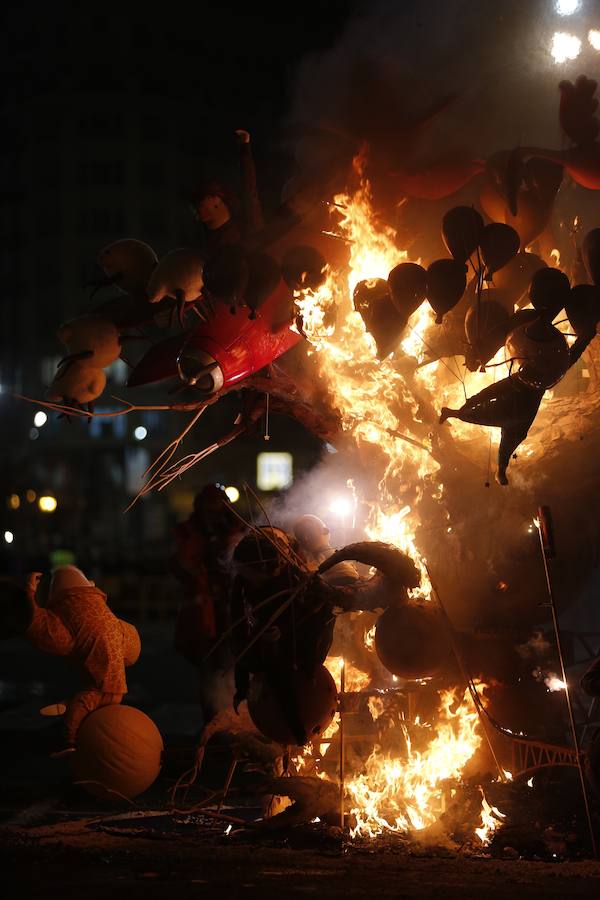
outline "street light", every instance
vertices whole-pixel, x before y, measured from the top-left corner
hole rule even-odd
[[[341,518],[348,516],[352,509],[352,503],[346,496],[337,496],[331,501],[329,507],[330,512]]]
[[[38,501],[39,508],[42,512],[51,513],[55,511],[58,504],[56,498],[50,495],[46,495],[40,497]]]
[[[9,544],[13,542],[14,538],[14,537],[13,533],[9,531],[5,531],[4,534],[4,538],[5,542]]]
[[[555,5],[556,12],[561,16],[569,16],[575,13],[580,8],[580,0],[556,0]]]

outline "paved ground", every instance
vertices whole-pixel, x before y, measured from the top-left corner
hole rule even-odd
[[[544,862],[471,857],[454,850],[433,850],[391,841],[363,845],[343,843],[339,832],[320,825],[271,838],[236,826],[226,835],[227,823],[197,815],[172,817],[164,815],[173,782],[190,763],[195,735],[201,727],[195,671],[170,650],[170,623],[147,626],[144,635],[144,655],[131,674],[129,700],[153,716],[165,736],[169,754],[160,780],[138,803],[145,820],[122,819],[123,809],[111,810],[71,786],[67,763],[50,759],[48,754],[60,741],[60,724],[38,716],[39,706],[68,695],[73,676],[62,660],[39,657],[22,644],[4,644],[0,660],[0,863],[4,885],[15,884],[8,897],[57,898],[72,896],[91,900],[113,898],[260,897],[264,900],[309,894],[321,898],[356,897],[433,897],[437,899],[556,898],[600,897],[600,862]],[[205,776],[216,785],[222,784],[230,757],[216,748]],[[259,811],[241,807],[223,810],[226,815],[254,818]]]
[[[0,855],[5,876],[10,874],[19,886],[19,896],[37,898],[84,897],[91,900],[102,897],[177,897],[268,898],[309,895],[326,898],[358,897],[373,898],[417,898],[434,897],[438,900],[496,900],[500,898],[575,898],[600,896],[600,863],[550,863],[414,855],[406,852],[376,852],[342,847],[334,842],[320,850],[240,844],[234,835],[212,835],[196,827],[191,834],[150,838],[116,835],[93,831],[94,822],[81,821],[5,834]]]

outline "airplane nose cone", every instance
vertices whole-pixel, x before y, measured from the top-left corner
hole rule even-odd
[[[205,351],[191,347],[184,347],[177,359],[177,369],[180,379],[186,384],[193,387],[206,397],[218,392],[223,386],[224,380],[222,369],[214,358]]]

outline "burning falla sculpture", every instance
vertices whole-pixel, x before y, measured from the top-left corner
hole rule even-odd
[[[333,197],[339,246],[348,251],[342,264],[335,264],[318,232],[310,240],[295,230],[299,220],[279,218],[289,228],[228,239],[227,219],[215,228],[224,240],[214,241],[207,257],[193,252],[169,257],[160,277],[152,277],[160,265],[151,249],[132,241],[101,257],[106,272],[124,292],[93,310],[123,334],[129,328],[172,325],[178,310],[182,327],[179,333],[158,341],[132,369],[129,386],[154,383],[186,393],[166,408],[193,411],[192,421],[155,463],[142,493],[167,484],[208,453],[256,423],[264,411],[264,394],[268,392],[272,408],[295,415],[317,434],[352,447],[379,474],[378,502],[371,505],[367,536],[396,545],[395,553],[413,558],[420,574],[411,590],[426,601],[430,594],[427,572],[417,546],[421,496],[441,508],[439,487],[469,462],[441,428],[432,435],[437,409],[454,409],[463,378],[457,376],[454,396],[439,375],[457,353],[464,356],[474,382],[500,351],[514,369],[493,387],[476,388],[459,419],[503,428],[500,479],[504,480],[510,455],[525,436],[544,394],[596,335],[600,265],[598,231],[590,232],[581,248],[593,284],[568,286],[554,275],[532,280],[546,262],[523,248],[547,219],[558,171],[529,164],[534,156],[523,157],[521,169],[509,154],[505,164],[488,166],[495,193],[494,221],[488,223],[471,207],[455,207],[443,218],[443,233],[450,258],[411,264],[398,246],[394,231],[375,216],[366,179],[349,175],[353,190],[342,197]],[[309,681],[320,671],[330,636],[321,618],[330,609],[388,608],[390,580],[409,586],[400,576],[385,573],[383,559],[364,559],[384,575],[336,590],[289,563],[308,616],[302,647]],[[331,709],[331,684],[323,677],[324,708],[305,712],[295,708],[299,687],[289,669],[280,681],[254,654],[246,633],[239,645],[239,682],[256,683],[257,719],[284,687],[285,726],[297,742],[323,723]],[[251,398],[235,428],[217,444],[172,464],[172,457],[207,405],[241,386]],[[311,350],[323,389],[319,397],[296,371],[291,378],[273,363],[294,346]],[[386,642],[395,627],[406,641],[409,606],[404,593],[383,615],[378,644],[382,658],[405,675]],[[256,643],[269,651],[289,645],[289,625],[283,609],[280,621],[264,622]],[[565,338],[552,326],[559,292],[577,340],[565,353]],[[85,398],[74,390],[50,407],[74,415],[89,415],[76,407]],[[465,169],[454,178],[439,178],[434,193],[461,182]],[[416,192],[423,179],[396,179],[396,183]],[[428,661],[429,671],[444,663],[441,651]],[[533,310],[519,310],[529,286]],[[461,771],[465,755],[449,769],[449,778]],[[443,518],[443,536],[452,531],[450,517]],[[437,378],[427,377],[427,363],[434,365]],[[436,350],[436,334],[442,334],[442,353]],[[128,403],[117,414],[141,408]],[[260,686],[267,680],[272,691],[261,693]],[[257,591],[250,574],[248,592]]]
[[[240,131],[252,226],[241,228],[235,201],[219,186],[206,187],[193,201],[208,236],[205,251],[180,247],[159,260],[150,246],[134,239],[119,240],[104,248],[97,257],[106,277],[95,286],[117,286],[122,294],[58,330],[71,353],[62,363],[48,394],[51,406],[66,414],[90,413],[88,405],[102,393],[106,382],[103,368],[119,356],[132,328],[171,322],[177,310],[183,330],[154,344],[132,369],[128,387],[162,383],[185,393],[185,402],[169,404],[173,409],[201,409],[235,387],[266,389],[273,399],[330,440],[331,425],[324,426],[321,411],[305,414],[318,393],[331,413],[329,385],[314,389],[303,409],[300,396],[308,397],[305,386],[271,369],[268,381],[258,374],[297,344],[315,343],[314,324],[303,320],[342,275],[327,265],[323,235],[314,234],[316,247],[294,242],[299,220],[290,203],[274,217],[275,227],[264,227],[259,210],[248,135]],[[598,123],[595,117],[594,82],[582,77],[573,85],[561,82],[560,124],[586,157],[585,178],[568,153],[562,156],[530,148],[490,160],[481,201],[483,211],[498,220],[487,224],[477,209],[456,206],[443,217],[442,234],[451,258],[435,260],[424,266],[402,260],[353,284],[353,304],[376,343],[380,360],[388,358],[408,336],[411,317],[421,317],[425,299],[451,344],[437,343],[435,328],[429,327],[425,344],[435,347],[434,358],[463,354],[469,370],[488,365],[503,346],[511,368],[507,377],[469,398],[461,410],[444,405],[441,422],[455,416],[463,421],[502,428],[497,480],[506,485],[508,462],[528,432],[545,391],[555,384],[591,341],[598,316],[599,240],[593,230],[581,248],[593,285],[571,285],[559,270],[537,271],[546,264],[523,249],[547,223],[564,170],[586,187],[600,188],[600,163],[594,168]],[[563,307],[578,337],[572,348],[550,324]],[[530,279],[530,299],[539,320],[526,310],[513,316],[514,304],[520,304]],[[322,314],[321,330],[335,330],[336,299]],[[431,176],[437,192],[454,190],[456,178],[439,179],[436,167]],[[230,440],[255,422],[261,412],[254,411],[224,441]],[[393,254],[393,231],[382,228]],[[163,485],[160,476],[143,488]],[[215,218],[212,199],[223,214]],[[176,471],[172,466],[161,473],[169,477]],[[99,326],[90,331],[92,318]]]
[[[236,659],[234,708],[247,698],[250,715],[260,731],[279,743],[303,745],[319,736],[330,723],[336,708],[336,690],[330,675],[323,665],[331,649],[336,615],[356,611],[405,607],[408,602],[407,589],[418,587],[421,576],[411,559],[394,547],[376,542],[351,545],[335,553],[313,573],[302,563],[295,538],[278,529],[264,527],[243,539],[234,552],[237,574],[232,593],[233,643]],[[358,578],[352,585],[334,585],[323,578],[326,572],[349,558],[377,567],[376,577]],[[404,628],[388,629],[389,634],[408,629]],[[423,673],[418,662],[415,678]],[[415,616],[419,620],[419,606],[414,606]],[[415,632],[413,622],[408,631]]]

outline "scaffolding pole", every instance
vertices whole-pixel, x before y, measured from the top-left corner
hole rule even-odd
[[[560,630],[548,564],[548,555],[554,555],[552,531],[552,523],[550,509],[542,506],[538,508],[538,516],[533,520],[538,531],[545,576],[549,605],[551,609],[553,624],[569,718],[571,734],[576,756],[577,764],[593,855],[598,858],[597,847],[590,807],[586,781],[582,766],[580,748],[566,675]]]

